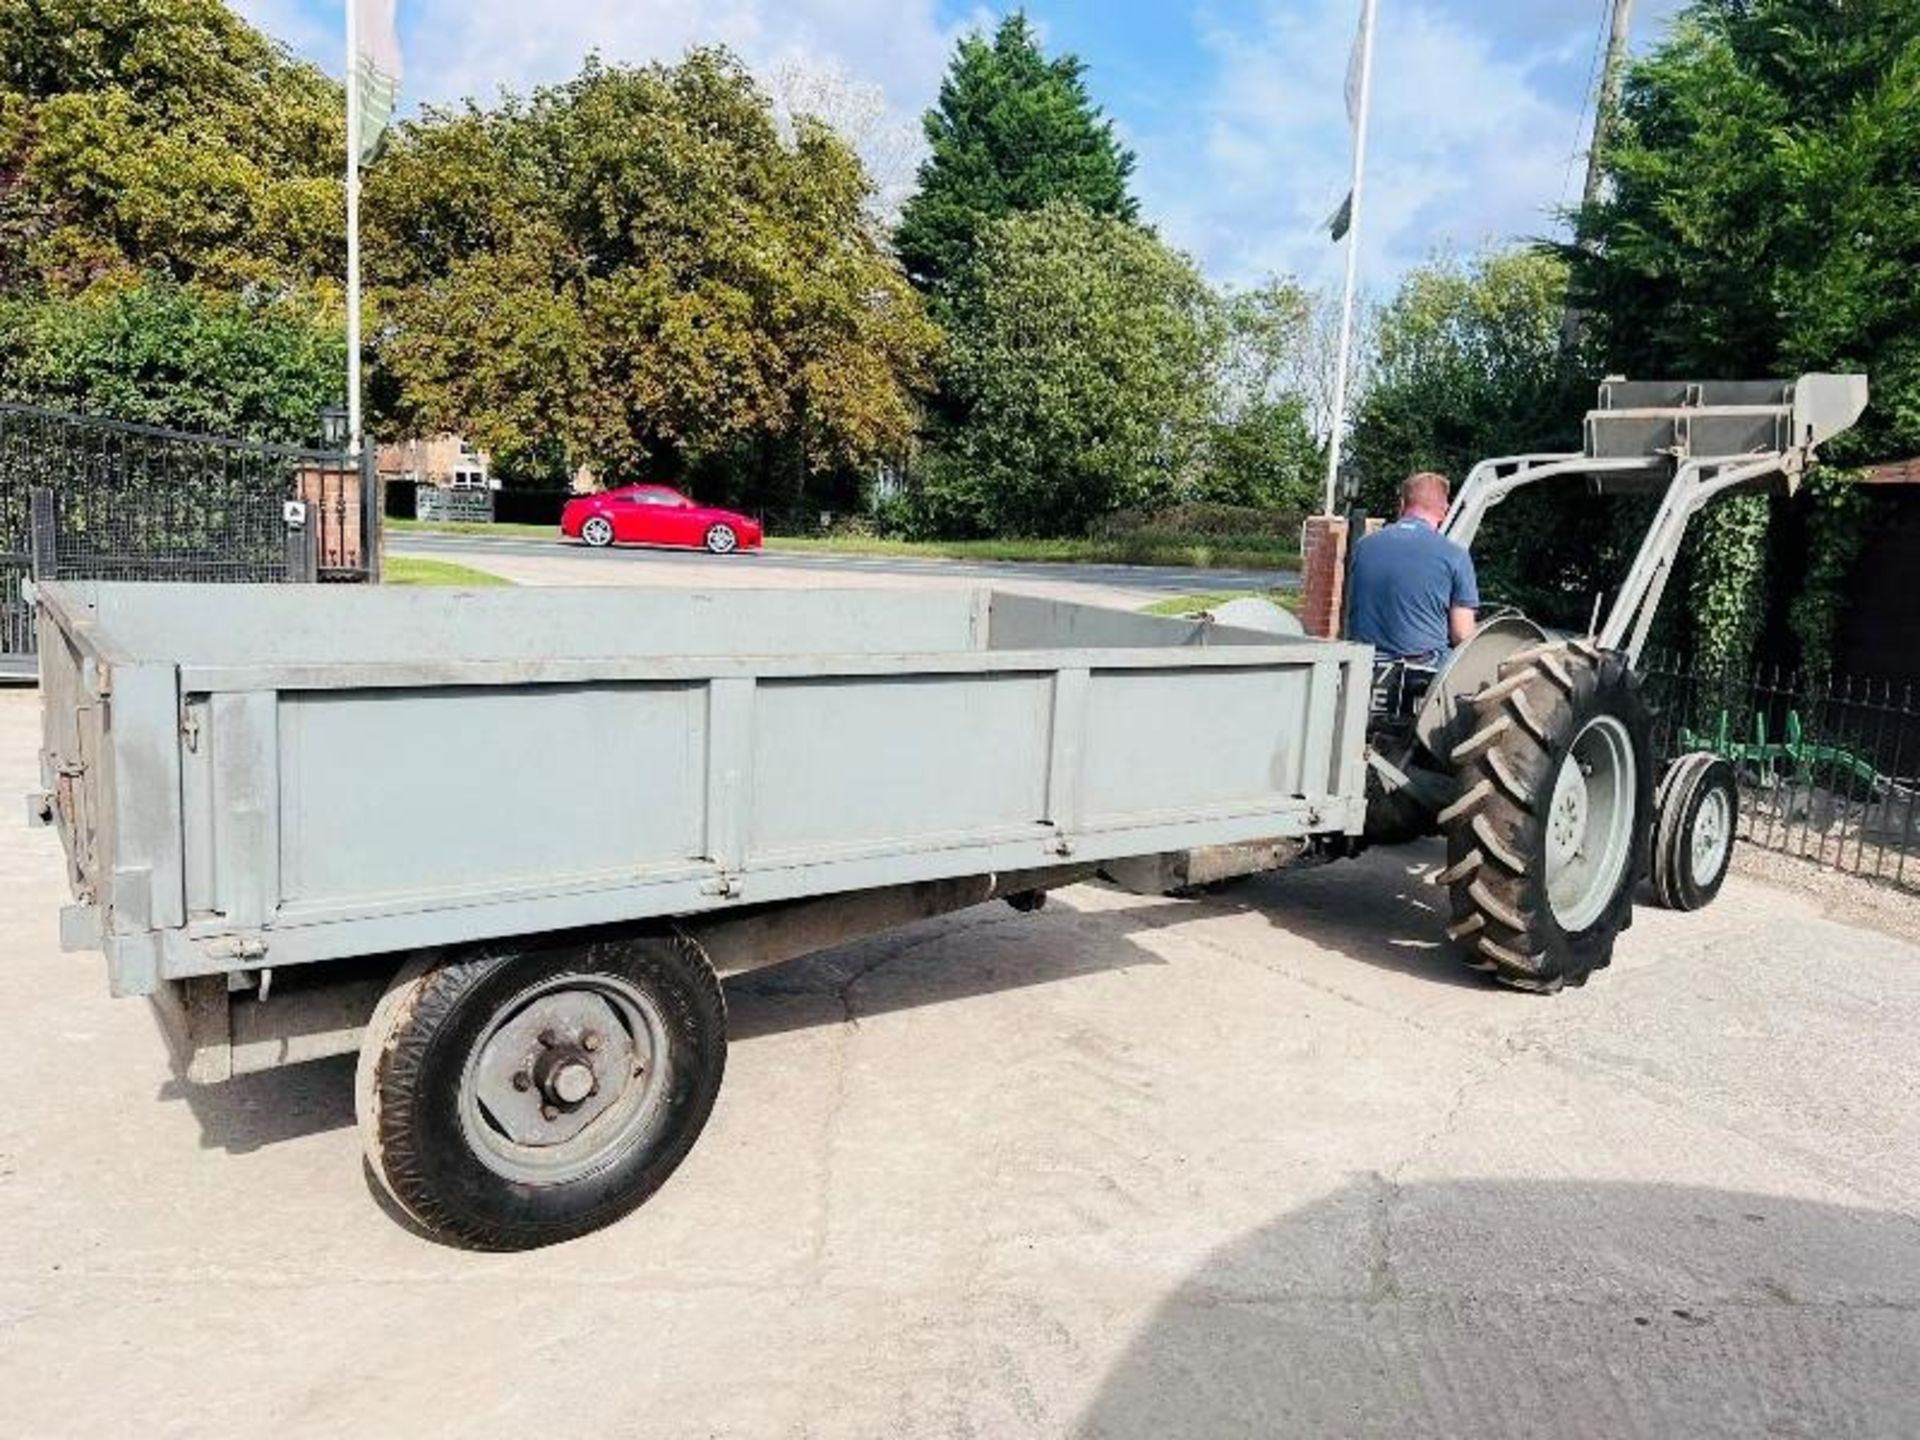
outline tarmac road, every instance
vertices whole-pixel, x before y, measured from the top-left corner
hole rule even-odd
[[[798,1437],[1655,1436],[1909,1436],[1920,1432],[1920,948],[1823,918],[1815,903],[1735,876],[1714,909],[1689,917],[1647,911],[1594,984],[1547,1000],[1489,988],[1440,947],[1430,848],[1267,878],[1205,902],[1150,901],[1081,886],[1032,917],[987,906],[730,985],[733,1054],[713,1123],[685,1166],[642,1212],[598,1236],[539,1254],[476,1257],[427,1242],[385,1212],[361,1168],[348,1062],[328,1062],[195,1091],[174,1078],[143,1004],[108,999],[98,958],[58,952],[55,916],[67,890],[54,834],[0,827],[0,935],[8,1041],[0,1067],[0,1428],[20,1436]],[[0,794],[32,787],[37,696],[0,690]]]
[[[391,532],[388,552],[449,560],[489,570],[522,584],[827,587],[848,586],[993,586],[1030,593],[1136,608],[1173,595],[1287,587],[1298,583],[1296,572],[1227,570],[1097,564],[983,562],[771,550],[716,558],[703,552],[634,548],[596,550],[559,540],[472,537],[421,532]]]

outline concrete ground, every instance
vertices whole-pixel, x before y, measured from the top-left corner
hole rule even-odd
[[[1052,598],[1135,609],[1175,595],[1259,590],[1296,585],[1298,574],[1286,571],[1206,570],[1184,567],[1093,564],[976,562],[925,558],[774,551],[718,557],[701,552],[632,548],[597,550],[555,539],[489,538],[419,532],[394,532],[388,538],[387,552],[454,561],[486,570],[521,584],[812,588],[995,587]]]
[[[678,1175],[637,1215],[598,1236],[539,1254],[475,1257],[422,1240],[381,1207],[361,1167],[346,1060],[190,1091],[173,1078],[143,1004],[107,999],[100,961],[55,949],[63,864],[52,832],[0,828],[0,937],[9,1024],[0,1141],[0,1430],[22,1436],[944,1436],[1909,1436],[1920,1431],[1920,1067],[1920,949],[1822,918],[1817,904],[1736,876],[1715,908],[1687,918],[1648,910],[1594,985],[1548,1000],[1489,989],[1439,948],[1428,848],[1262,880],[1208,902],[1145,901],[1083,886],[1034,917],[991,906],[733,984],[728,1081],[706,1136]],[[0,691],[0,794],[32,784],[36,697]]]

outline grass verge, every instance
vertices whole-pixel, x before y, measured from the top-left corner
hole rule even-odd
[[[1194,615],[1234,600],[1256,595],[1262,595],[1289,610],[1297,612],[1299,601],[1298,591],[1267,590],[1193,594],[1177,596],[1147,606],[1144,613],[1180,617]]]
[[[409,586],[487,587],[506,586],[514,583],[496,575],[464,565],[432,559],[404,556],[388,556],[384,560],[382,579],[385,584]]]
[[[1034,540],[912,541],[853,536],[769,537],[767,547],[773,551],[1020,563],[1110,564],[1228,569],[1297,569],[1300,558],[1291,539],[1255,537],[1214,538],[1146,533],[1115,538]],[[500,538],[557,538],[553,526],[388,520],[385,526],[394,535],[421,533]]]
[[[856,537],[771,538],[767,543],[770,549],[804,552],[1023,563],[1104,564],[1242,569],[1296,569],[1298,553],[1292,542],[1229,541],[1144,535],[1109,539],[1010,539],[967,541],[911,541]]]
[[[556,525],[427,521],[392,519],[384,520],[384,527],[390,534],[401,535],[414,533],[443,534],[479,537],[556,539],[559,533]]]

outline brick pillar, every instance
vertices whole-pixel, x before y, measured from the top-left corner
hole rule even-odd
[[[1301,617],[1308,635],[1330,639],[1339,637],[1344,601],[1348,524],[1343,516],[1312,516],[1305,522],[1302,540],[1302,594]]]
[[[1313,516],[1305,522],[1302,539],[1302,592],[1301,619],[1308,635],[1332,639],[1342,638],[1348,553],[1348,519],[1337,516]],[[1383,527],[1384,520],[1372,516],[1365,521],[1365,535],[1372,535]]]

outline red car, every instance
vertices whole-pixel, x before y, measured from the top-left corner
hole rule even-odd
[[[762,548],[764,531],[758,522],[734,512],[703,506],[676,490],[659,484],[635,484],[569,500],[562,511],[561,535],[597,548],[618,544],[703,548],[717,555]]]

